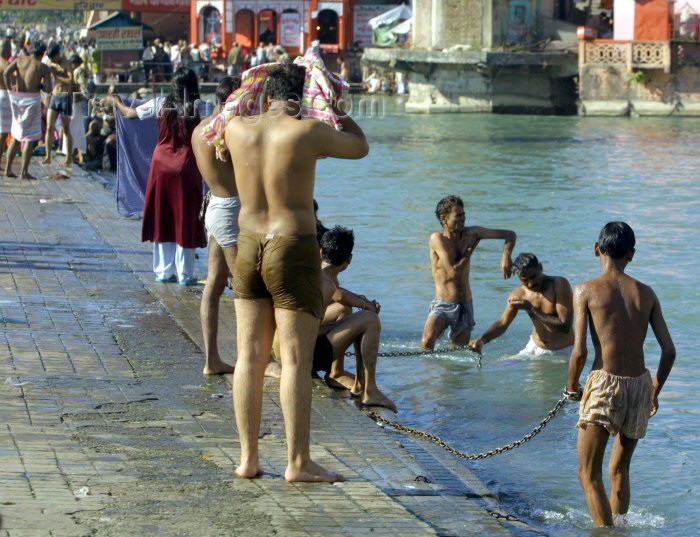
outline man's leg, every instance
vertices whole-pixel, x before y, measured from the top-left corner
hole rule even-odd
[[[327,470],[311,460],[309,447],[310,439],[310,422],[312,385],[311,372],[312,357],[320,321],[308,313],[277,308],[275,312],[275,319],[279,333],[282,368],[280,387],[280,396],[285,425],[288,450],[288,464],[285,474],[285,479],[290,482],[301,481],[321,481],[332,482],[344,480],[341,475]],[[240,314],[237,307],[236,315],[239,320]],[[266,348],[268,358],[270,348]],[[239,367],[237,363],[236,375]]]
[[[429,315],[426,321],[423,332],[421,344],[422,349],[427,350],[433,350],[437,340],[442,334],[447,326],[447,322],[441,318],[434,315]]]
[[[369,406],[384,406],[396,412],[396,405],[380,391],[376,384],[376,365],[381,329],[381,324],[377,314],[369,311],[361,311],[341,320],[327,335],[334,349],[334,364],[338,356],[342,357],[345,351],[350,345],[355,344],[356,364],[357,373],[352,384],[349,388],[353,396],[362,396],[362,403]]]
[[[210,236],[208,252],[208,273],[202,296],[200,308],[200,316],[205,348],[205,363],[203,374],[211,375],[227,373],[233,373],[234,367],[222,361],[219,354],[217,341],[219,314],[220,299],[225,287],[229,272],[229,268],[223,251],[214,238]]]
[[[17,176],[12,172],[12,164],[16,155],[19,144],[18,140],[13,137],[11,141],[7,150],[5,170],[4,172],[5,176],[12,178]]]
[[[579,429],[578,440],[579,480],[583,489],[591,516],[596,527],[613,526],[612,511],[605,489],[602,474],[602,467],[605,450],[609,436],[608,432],[604,427],[588,423],[586,429]]]
[[[175,274],[175,258],[176,244],[169,242],[153,242],[153,270],[157,279],[166,280],[172,278]]]
[[[327,374],[324,380],[330,387],[338,389],[350,389],[354,383],[354,375],[346,371],[344,367],[344,351],[335,355],[331,365],[331,369]],[[336,303],[332,303],[326,309],[322,325],[339,321],[352,315],[352,308]]]
[[[8,133],[0,133],[0,159],[1,159],[5,151],[6,147],[6,140]]]
[[[47,164],[51,162],[51,154],[53,147],[53,137],[55,128],[55,124],[57,116],[57,111],[49,107],[47,114],[47,119],[45,141],[46,155],[42,162],[42,163]]]
[[[72,116],[68,116],[62,115],[63,133],[65,140],[66,152],[66,156],[63,165],[65,167],[70,167],[72,163],[73,140],[71,130],[70,131]]]
[[[23,179],[36,179],[28,171],[30,162],[36,142],[32,141],[24,142],[24,146],[22,152],[22,160],[20,178]]]
[[[470,339],[471,333],[471,329],[467,329],[460,333],[455,337],[450,339],[450,344],[453,346],[466,346]]]
[[[630,500],[630,480],[629,473],[631,460],[638,441],[638,440],[628,438],[619,433],[614,445],[609,464],[609,473],[611,484],[611,496],[610,503],[613,514],[625,514],[628,512]]]
[[[269,358],[274,330],[274,313],[271,300],[267,299],[246,300],[236,299],[235,304],[237,327],[237,359],[233,379],[233,394],[235,418],[241,445],[241,462],[234,472],[241,477],[252,478],[262,473],[259,460],[258,445],[258,437],[260,426],[262,403],[264,370]]]

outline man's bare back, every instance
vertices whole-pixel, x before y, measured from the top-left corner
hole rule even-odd
[[[16,73],[16,92],[37,93],[40,91],[51,92],[52,87],[50,69],[33,55],[19,55],[8,67],[4,74],[9,75]]]
[[[222,161],[216,158],[214,146],[207,143],[203,138],[201,134],[202,129],[206,126],[214,119],[215,115],[213,114],[199,123],[194,129],[191,140],[193,151],[201,174],[204,180],[209,187],[213,195],[222,198],[238,197],[238,194],[233,167],[230,159],[225,161]]]

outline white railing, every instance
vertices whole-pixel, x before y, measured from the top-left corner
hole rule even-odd
[[[671,71],[671,42],[645,42],[635,41],[627,42],[607,40],[587,41],[581,40],[579,47],[579,61],[580,67],[587,65],[624,65],[630,73],[635,69],[661,69],[667,73]]]

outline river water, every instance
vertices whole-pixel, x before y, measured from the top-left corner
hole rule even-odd
[[[519,234],[514,254],[528,250],[539,257],[547,274],[566,276],[573,284],[596,276],[600,269],[592,248],[601,227],[609,220],[626,220],[637,236],[637,253],[627,272],[652,286],[658,294],[679,355],[661,396],[659,414],[651,420],[646,438],[640,441],[632,463],[632,503],[624,536],[694,535],[700,531],[700,504],[697,485],[700,430],[696,353],[700,343],[697,278],[700,237],[700,120],[676,118],[634,119],[484,115],[404,115],[398,100],[387,99],[381,116],[358,118],[371,144],[370,156],[360,161],[325,160],[318,164],[316,195],[324,224],[351,226],[357,235],[353,264],[341,277],[342,285],[382,302],[383,351],[418,347],[428,305],[434,294],[428,255],[428,234],[440,229],[433,210],[442,196],[457,193],[466,202],[467,224],[513,229]],[[379,385],[399,404],[399,422],[436,433],[464,452],[481,452],[517,439],[530,431],[558,400],[566,379],[568,358],[528,358],[517,353],[526,343],[532,325],[522,313],[504,336],[484,347],[483,366],[478,369],[472,353],[381,359],[378,371]],[[593,529],[577,479],[576,434],[577,403],[569,402],[539,436],[520,448],[485,461],[465,463],[496,492],[501,502],[519,517],[553,535],[589,535]],[[518,285],[517,279],[504,280],[498,270],[502,241],[482,241],[472,259],[472,283],[477,335],[501,314],[508,293]],[[655,373],[660,349],[651,332],[645,346],[648,367]],[[590,368],[590,355],[582,379]]]

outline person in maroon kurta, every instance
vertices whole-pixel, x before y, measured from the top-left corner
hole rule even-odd
[[[113,102],[126,118],[143,119],[158,115],[159,137],[152,159],[145,197],[142,231],[142,241],[153,241],[153,268],[157,281],[162,283],[179,281],[180,285],[192,285],[196,283],[194,275],[195,248],[207,246],[203,224],[198,219],[202,198],[202,179],[196,163],[190,140],[193,129],[201,119],[195,102],[199,99],[198,81],[194,72],[187,68],[180,68],[174,73],[171,94],[164,98],[156,98],[134,109],[124,105],[118,97],[113,98]]]

